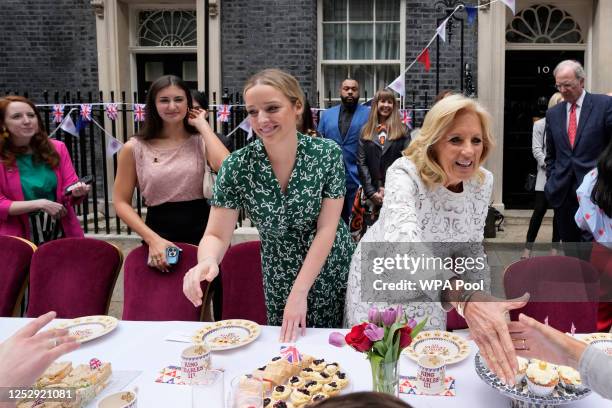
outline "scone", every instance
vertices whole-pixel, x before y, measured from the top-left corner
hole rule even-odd
[[[330,396],[334,396],[338,394],[341,390],[338,384],[337,383],[332,381],[328,384],[323,385],[322,390],[325,393]]]
[[[309,391],[303,388],[302,388],[294,390],[291,394],[290,399],[294,406],[298,408],[304,405],[310,401],[311,396]]]
[[[288,381],[288,385],[292,387],[293,389],[302,388],[305,382],[305,381],[302,377],[298,376],[292,376]]]
[[[294,408],[294,406],[291,402],[285,401],[275,401],[271,403],[271,408]]]
[[[325,367],[323,371],[324,372],[329,375],[332,376],[338,372],[340,368],[339,364],[335,362],[333,363],[328,363]]]
[[[320,372],[324,370],[326,366],[326,363],[324,359],[316,359],[311,363],[310,368],[317,372]]]
[[[312,380],[315,380],[322,384],[326,384],[332,381],[333,377],[325,372],[323,371],[324,372],[316,373],[318,372],[313,373]]]
[[[338,372],[333,377],[333,381],[337,384],[340,389],[342,389],[348,385],[348,378],[347,378],[345,373],[343,372]]]
[[[539,361],[538,363],[533,363],[529,364],[526,373],[528,387],[529,391],[538,396],[545,397],[551,394],[559,381],[559,377],[557,371],[554,366],[543,361]]]
[[[305,367],[299,374],[300,376],[306,380],[311,379],[313,374],[315,372],[312,368],[308,367]]]
[[[312,396],[314,394],[321,390],[322,386],[318,381],[311,380],[306,382],[305,383],[303,388],[307,389]]]
[[[316,403],[324,400],[330,397],[327,394],[320,392],[312,396],[311,401],[311,402]]]
[[[271,396],[273,399],[285,401],[288,399],[293,389],[289,386],[283,385],[279,385],[275,387],[274,386]]]

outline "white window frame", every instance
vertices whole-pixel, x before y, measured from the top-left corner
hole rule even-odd
[[[321,107],[325,107],[328,91],[325,87],[323,73],[325,65],[372,65],[376,66],[387,65],[399,65],[399,73],[404,72],[405,68],[406,40],[406,0],[400,0],[399,22],[400,26],[399,30],[400,34],[399,43],[399,59],[393,60],[360,59],[332,60],[323,60],[323,0],[317,0],[317,36],[318,40],[317,49],[317,90],[319,94],[319,98],[318,102]],[[347,54],[349,51],[349,37],[347,33]],[[339,102],[339,98],[332,97],[332,102]],[[364,97],[364,89],[360,90],[361,97]],[[374,45],[376,42],[376,31],[374,31]],[[375,95],[368,93],[368,99]],[[351,21],[351,23],[358,23],[361,21]],[[370,23],[373,21],[364,21],[364,23]]]

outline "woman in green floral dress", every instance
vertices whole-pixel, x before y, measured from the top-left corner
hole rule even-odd
[[[306,327],[337,327],[341,325],[348,270],[354,247],[346,225],[340,219],[345,191],[345,180],[341,150],[334,142],[302,135],[296,131],[296,120],[303,110],[304,96],[295,78],[281,70],[267,69],[253,76],[245,86],[244,97],[251,124],[258,136],[256,141],[230,155],[223,163],[216,182],[208,226],[200,244],[198,254],[199,263],[185,275],[183,288],[186,296],[198,307],[202,301],[201,280],[211,281],[219,273],[218,266],[231,240],[240,208],[245,208],[251,221],[256,225],[261,236],[264,293],[267,307],[268,325],[281,325],[280,341],[295,341],[299,331],[303,334]]]

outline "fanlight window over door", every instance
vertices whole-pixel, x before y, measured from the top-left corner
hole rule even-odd
[[[139,13],[138,46],[166,47],[188,47],[197,45],[197,29],[196,12],[193,10],[144,10]]]
[[[584,43],[580,26],[568,13],[554,6],[548,5],[534,5],[519,12],[506,28],[506,40],[511,43]]]

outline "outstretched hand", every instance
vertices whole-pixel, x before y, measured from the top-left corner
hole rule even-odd
[[[464,315],[470,330],[470,335],[476,343],[489,368],[506,384],[514,385],[518,366],[515,350],[508,328],[506,320],[506,313],[510,310],[524,307],[530,297],[527,293],[518,298],[505,301],[477,291],[471,298],[465,307]]]

